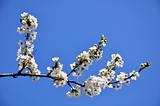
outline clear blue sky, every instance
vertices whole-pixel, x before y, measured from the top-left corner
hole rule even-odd
[[[66,72],[70,71],[69,64],[74,62],[76,56],[84,50],[86,50],[93,44],[98,42],[101,34],[105,34],[108,40],[107,46],[104,50],[104,55],[102,60],[93,64],[83,75],[84,76],[77,81],[82,82],[90,75],[97,74],[99,70],[105,66],[107,60],[109,60],[112,53],[120,53],[125,62],[124,68],[117,70],[117,73],[121,71],[129,72],[135,69],[139,70],[139,64],[148,60],[152,61],[152,67],[141,73],[141,77],[136,81],[132,82],[130,86],[124,86],[122,90],[118,91],[110,89],[104,90],[100,96],[93,98],[83,95],[79,98],[74,99],[67,98],[65,94],[69,89],[68,87],[60,88],[55,88],[49,79],[40,79],[40,81],[34,82],[31,79],[22,77],[17,79],[9,78],[0,79],[0,106],[74,106],[115,106],[119,105],[128,106],[160,106],[160,45],[160,1],[158,0],[0,0],[0,36],[1,40],[0,43],[1,47],[0,54],[1,58],[0,65],[0,73],[9,72],[16,72],[18,68],[17,63],[15,59],[18,46],[17,42],[24,37],[16,32],[17,27],[20,26],[19,20],[21,12],[29,12],[38,18],[39,26],[37,30],[38,34],[35,42],[36,52],[35,56],[40,69],[44,74],[46,71],[46,67],[52,64],[51,59],[54,56],[59,56]]]

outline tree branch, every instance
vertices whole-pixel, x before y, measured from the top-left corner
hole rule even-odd
[[[83,62],[81,62],[71,70],[67,75],[67,76],[71,76],[69,75],[76,71],[76,67],[77,68],[81,65],[82,65]]]
[[[133,74],[124,79],[124,81],[128,80],[129,78],[130,80],[132,76],[133,78]],[[119,81],[116,81],[112,82],[107,83],[109,84],[115,84],[121,82]],[[143,68],[140,68],[138,72],[139,73],[141,73],[143,69],[144,70],[146,67]]]
[[[85,87],[85,85],[77,82],[76,81],[68,80],[67,82],[76,84],[82,87]]]
[[[45,78],[49,78],[55,81],[56,80],[64,80],[62,79],[56,78],[49,75],[43,74],[38,75],[25,73],[21,73],[17,72],[19,73],[6,73],[0,74],[0,78],[6,77],[10,77],[17,78],[18,76],[22,76],[27,77],[25,76],[34,77],[38,77]],[[67,82],[70,87],[72,88],[73,87],[69,84],[71,83],[76,84],[82,87],[84,87],[84,84],[81,84],[75,81],[69,80]]]

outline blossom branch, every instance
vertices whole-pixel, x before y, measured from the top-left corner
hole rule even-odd
[[[79,63],[80,64],[76,66],[66,75],[69,76],[74,72],[76,71],[76,67],[77,69],[82,63],[83,62]]]
[[[97,43],[99,44],[95,44],[91,47],[90,47],[88,51],[84,51],[79,55],[76,57],[77,61],[71,64],[70,64],[72,71],[67,74],[68,77],[70,74],[71,74],[76,77],[80,77],[85,70],[88,70],[89,67],[96,59],[97,61],[101,59],[103,54],[103,47],[105,47],[107,42],[107,39],[103,36],[105,35],[101,35],[101,40]]]
[[[36,77],[47,78],[51,79],[55,81],[56,80],[62,80],[64,79],[55,78],[49,75],[43,74],[36,75],[36,74],[20,73],[1,73],[0,76],[0,78],[6,77],[10,77],[17,78],[18,76],[22,76],[27,77],[27,76],[32,77]],[[84,87],[84,85],[77,82],[76,81],[69,80],[68,79],[67,84],[68,82],[71,88],[70,82],[71,83],[78,85],[82,87]]]
[[[69,83],[73,83],[82,87],[86,86],[85,85],[72,80],[68,80]]]
[[[0,74],[0,78],[5,77],[10,77],[17,78],[19,76],[25,76],[23,77],[27,76],[32,77],[36,77],[49,78],[55,80],[60,80],[62,79],[55,78],[51,76],[45,74],[41,74],[37,75],[38,74],[25,73],[3,73],[5,74]]]
[[[104,35],[101,36],[101,40],[96,44],[95,44],[91,47],[90,47],[88,51],[84,51],[79,55],[76,58],[76,62],[70,64],[71,68],[71,70],[68,74],[64,71],[63,70],[63,64],[60,63],[60,61],[59,57],[55,57],[51,60],[55,63],[51,67],[47,66],[48,73],[46,74],[41,74],[41,72],[39,69],[34,57],[34,45],[33,43],[36,38],[37,34],[38,33],[34,31],[38,26],[38,22],[36,18],[30,14],[24,12],[24,13],[21,14],[21,18],[20,21],[22,26],[18,27],[17,31],[21,34],[25,34],[25,41],[19,41],[19,48],[17,52],[17,58],[19,70],[17,73],[6,73],[0,74],[0,78],[9,77],[11,77],[16,78],[21,76],[26,77],[28,76],[34,80],[39,80],[39,78],[47,78],[52,80],[55,86],[60,87],[64,86],[67,84],[71,89],[71,91],[67,92],[68,97],[69,96],[80,96],[81,93],[83,93],[91,97],[99,95],[104,88],[113,88],[117,89],[121,88],[122,84],[124,83],[128,84],[130,83],[130,79],[132,80],[136,80],[140,75],[141,71],[150,66],[150,63],[148,62],[141,64],[139,71],[132,71],[129,75],[123,72],[119,72],[121,73],[116,77],[115,75],[115,71],[117,67],[123,67],[124,62],[119,54],[113,54],[111,55],[112,59],[108,61],[106,67],[100,70],[98,74],[98,75],[89,76],[84,82],[85,83],[80,83],[73,80],[69,80],[69,77],[71,74],[76,77],[80,77],[85,70],[88,70],[89,66],[96,60],[100,60],[102,58],[103,52],[103,47],[105,47],[107,42],[107,40],[104,36]],[[81,92],[80,87],[82,88],[82,92]],[[74,86],[71,85],[74,84]]]
[[[141,65],[140,69],[138,71],[139,75],[145,68],[150,67],[150,63],[148,62],[144,63],[146,64]],[[133,76],[134,78],[134,74],[131,74],[131,75],[124,79],[124,81],[125,81],[132,78]],[[116,81],[112,82],[107,83],[109,84],[113,84],[120,83],[120,81]]]

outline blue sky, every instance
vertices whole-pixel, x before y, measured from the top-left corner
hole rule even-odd
[[[56,106],[54,105],[63,106],[97,106],[106,105],[115,106],[119,105],[128,106],[160,106],[160,70],[159,72],[160,67],[159,63],[160,57],[160,49],[159,45],[160,33],[160,0],[40,0],[28,0],[24,1],[12,0],[0,0],[0,34],[1,42],[0,40],[1,49],[0,54],[1,58],[0,65],[0,73],[11,72],[16,72],[18,68],[17,63],[15,59],[18,46],[17,42],[24,37],[16,32],[17,27],[20,26],[19,20],[21,12],[29,12],[38,18],[39,26],[37,30],[38,34],[35,43],[36,52],[35,56],[40,69],[44,74],[46,71],[46,67],[52,65],[51,57],[55,56],[59,56],[66,72],[70,71],[69,65],[75,61],[75,57],[84,50],[88,50],[88,48],[99,41],[101,34],[105,34],[108,40],[107,46],[104,50],[104,54],[102,60],[93,64],[88,71],[87,70],[77,82],[83,82],[90,75],[97,74],[99,70],[105,66],[107,60],[110,60],[110,55],[114,53],[120,53],[126,63],[123,68],[118,68],[117,73],[124,71],[128,73],[134,69],[139,70],[139,64],[148,60],[152,62],[152,67],[141,73],[141,77],[136,81],[133,81],[130,86],[124,86],[122,90],[118,91],[110,89],[105,89],[100,96],[93,98],[83,95],[79,98],[68,98],[64,95],[69,89],[68,87],[58,88],[54,87],[49,79],[40,79],[39,81],[35,82],[28,78],[23,78],[23,77],[15,79],[11,78],[6,78],[0,79],[0,106]],[[76,80],[75,78],[71,78]]]

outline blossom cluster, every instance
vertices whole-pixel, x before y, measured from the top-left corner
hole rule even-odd
[[[21,14],[21,18],[22,17],[20,21],[21,21],[22,26],[20,27],[18,27],[17,31],[21,34],[25,33],[26,34],[26,38],[25,41],[20,40],[18,44],[19,44],[19,48],[17,52],[17,56],[16,60],[20,62],[18,64],[20,72],[24,69],[27,69],[26,73],[37,75],[39,75],[41,73],[38,68],[38,66],[35,60],[33,53],[34,48],[34,44],[33,43],[36,38],[37,34],[38,33],[34,31],[37,27],[38,26],[37,19],[33,16],[29,14],[24,12],[24,13]],[[33,77],[33,80],[37,80],[39,78],[37,77]]]
[[[97,44],[99,45],[95,44],[91,47],[90,47],[88,51],[83,51],[80,55],[76,57],[77,61],[77,62],[72,63],[74,64],[70,64],[71,68],[74,72],[73,71],[73,76],[80,77],[84,71],[88,69],[88,68],[92,63],[94,60],[98,60],[102,58],[103,51],[102,48],[106,46],[107,41],[105,37],[104,36],[103,34],[101,37],[101,41]]]
[[[118,90],[122,88],[122,84],[124,83],[128,85],[129,85],[131,80],[136,80],[139,76],[140,78],[140,76],[139,72],[138,72],[134,70],[128,74],[123,72],[119,72],[121,73],[118,75],[117,74],[116,80],[117,82],[113,84],[113,88]]]
[[[56,64],[55,65],[51,67],[47,67],[48,73],[48,75],[51,75],[55,80],[54,81],[54,85],[58,87],[59,86],[64,86],[68,80],[67,74],[66,73],[62,71],[63,67],[63,66],[59,61],[59,57],[55,57],[51,59],[53,60],[52,61]]]
[[[104,68],[100,70],[98,75],[102,77],[106,77],[107,81],[106,79],[107,85],[107,87],[112,88],[113,88],[113,85],[109,83],[115,79],[115,77],[116,71],[115,73],[116,67],[123,67],[124,61],[123,61],[121,56],[118,54],[112,54],[111,56],[111,60],[107,62],[106,68]]]
[[[68,97],[79,97],[81,93],[80,88],[79,90],[80,86],[78,85],[76,85],[76,88],[72,87],[70,92],[69,90],[66,94]]]
[[[106,68],[104,68],[100,70],[98,75],[96,76],[90,76],[85,82],[85,86],[83,90],[83,94],[84,93],[89,96],[94,97],[92,96],[96,96],[100,94],[102,90],[103,89],[107,87],[112,88],[112,84],[109,84],[109,82],[113,81],[115,77],[115,71],[114,71],[116,66],[118,66],[122,67],[124,62],[123,63],[122,57],[118,54],[112,54],[112,56],[110,57],[112,57],[111,61],[108,61],[107,64]]]
[[[120,74],[116,75],[114,74],[116,74],[115,69],[116,71],[116,67],[123,67],[124,62],[122,58],[119,54],[112,54],[111,56],[111,60],[107,62],[106,68],[104,68],[99,71],[98,75],[93,75],[89,77],[85,82],[84,80],[84,86],[81,92],[79,88],[75,88],[73,87],[72,86],[71,91],[67,92],[67,96],[72,97],[76,96],[76,97],[80,95],[80,93],[84,93],[85,94],[91,97],[97,96],[101,93],[103,89],[108,88],[112,88],[118,90],[122,88],[122,84],[124,83],[128,85],[130,84],[130,80],[135,80],[140,76],[139,71],[136,71],[134,70],[128,74],[124,72],[120,72]],[[147,62],[141,64],[141,68],[149,67],[151,65]]]
[[[35,30],[38,26],[37,18],[36,18],[32,15],[28,13],[24,12],[21,14],[22,19],[21,17],[20,21],[22,25],[22,26],[17,28],[17,31],[21,34],[25,33],[29,33],[30,31]]]
[[[101,92],[102,87],[104,89],[106,87],[107,83],[106,82],[106,78],[105,77],[95,76],[90,76],[85,82],[85,87],[83,89],[83,93],[91,97],[99,95]]]
[[[127,74],[123,72],[119,72],[121,73],[115,78],[116,75],[115,74],[116,72],[115,71],[116,67],[123,67],[123,65],[124,61],[123,61],[121,56],[118,54],[112,54],[111,57],[112,57],[111,61],[108,61],[106,66],[107,67],[100,70],[98,75],[94,76],[90,76],[85,82],[85,87],[83,89],[83,93],[84,93],[89,96],[91,97],[95,96],[100,95],[100,94],[102,90],[103,89],[107,87],[109,88],[120,89],[122,88],[122,83],[130,84],[128,83],[130,83],[130,79],[129,78],[133,79],[131,80],[136,80],[137,77],[139,77],[139,72],[133,71],[130,73],[130,76]]]
[[[38,26],[38,22],[36,18],[30,14],[25,12],[20,15],[22,16],[21,17],[20,22],[22,26],[17,28],[17,31],[21,34],[25,34],[26,39],[24,41],[20,40],[18,44],[19,44],[19,48],[17,52],[17,56],[16,60],[20,63],[18,63],[19,71],[15,74],[18,75],[31,76],[35,76],[31,78],[34,80],[38,80],[40,76],[41,77],[49,78],[53,80],[54,85],[57,87],[63,86],[67,84],[71,89],[71,91],[67,92],[67,96],[72,97],[76,97],[80,96],[81,92],[91,97],[97,96],[101,93],[103,89],[107,88],[120,89],[122,88],[122,84],[126,84],[129,85],[131,80],[135,80],[140,76],[140,72],[145,68],[150,66],[151,65],[149,62],[143,63],[140,66],[140,70],[138,71],[133,70],[133,71],[128,74],[124,72],[120,72],[120,74],[116,75],[116,70],[118,67],[122,69],[124,62],[122,58],[119,54],[112,54],[111,56],[111,60],[106,62],[107,63],[106,67],[101,69],[97,75],[93,75],[86,79],[83,84],[68,79],[68,76],[72,73],[73,76],[80,77],[84,71],[88,69],[91,64],[96,60],[98,60],[97,61],[101,59],[103,54],[103,47],[105,47],[107,42],[107,40],[104,36],[104,35],[101,36],[101,40],[96,44],[95,44],[91,47],[90,47],[88,51],[84,51],[79,55],[75,58],[77,59],[75,63],[70,64],[72,71],[68,74],[66,74],[63,70],[63,64],[60,63],[60,61],[59,57],[55,57],[51,59],[54,63],[55,64],[51,67],[47,66],[48,73],[46,74],[41,74],[41,73],[35,60],[34,53],[34,45],[33,43],[36,38],[37,34],[35,31]],[[75,87],[70,84],[76,84],[76,87]],[[26,72],[22,73],[23,70],[26,70]],[[83,87],[82,91],[79,87]]]

